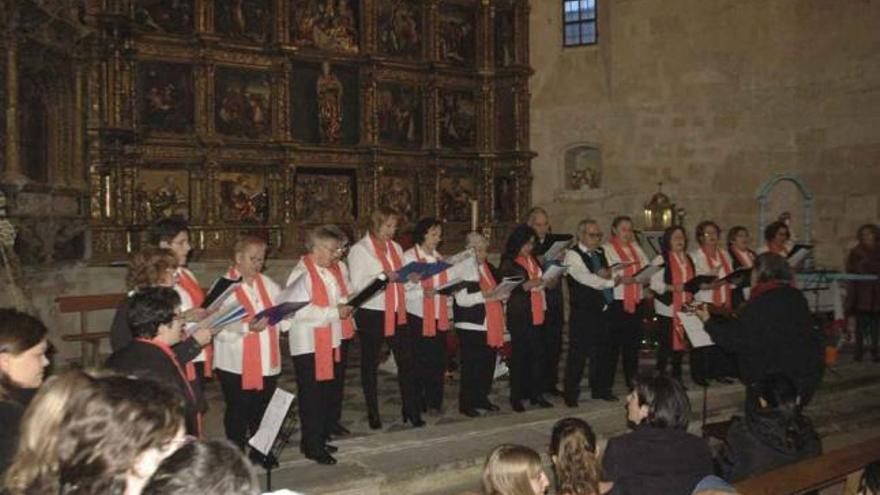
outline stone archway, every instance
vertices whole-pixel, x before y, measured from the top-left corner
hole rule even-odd
[[[802,242],[808,245],[811,241],[811,222],[814,196],[806,187],[798,176],[794,174],[782,173],[776,174],[759,187],[757,196],[759,207],[758,230],[756,235],[763,235],[764,229],[768,223],[767,216],[767,208],[770,197],[770,194],[777,185],[782,182],[789,182],[793,184],[801,194],[802,200],[802,215],[803,221],[801,226],[801,230],[803,237]]]

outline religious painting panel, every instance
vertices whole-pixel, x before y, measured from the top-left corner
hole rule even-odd
[[[294,203],[296,219],[301,222],[317,224],[322,223],[352,223],[357,217],[357,198],[356,173],[355,169],[311,168],[302,167],[297,168],[294,189]]]
[[[291,131],[294,139],[307,142],[335,145],[356,145],[360,140],[360,101],[357,69],[351,66],[334,64],[325,61],[321,64],[299,63],[294,65],[291,80]]]
[[[215,32],[220,35],[234,39],[257,43],[267,43],[271,41],[273,22],[273,8],[274,0],[230,0],[214,2]]]
[[[215,127],[218,133],[230,136],[254,139],[271,137],[271,86],[269,74],[264,72],[229,68],[218,68],[216,72],[215,89]]]
[[[30,77],[21,77],[20,81],[18,104],[18,123],[20,136],[19,151],[21,169],[25,176],[34,181],[45,183],[49,181],[49,125],[50,113],[45,86],[42,82]]]
[[[269,218],[269,190],[265,173],[254,168],[240,167],[227,167],[218,174],[219,210],[221,221],[236,224],[262,225],[267,223]]]
[[[194,32],[195,26],[195,13],[194,0],[136,0],[134,14],[135,23],[145,29],[161,33],[180,34],[189,34]]]
[[[475,95],[472,91],[449,90],[441,90],[439,93],[438,124],[440,131],[440,146],[451,148],[472,148],[476,145],[477,105]]]
[[[7,80],[6,61],[6,57],[2,57],[0,61],[0,101],[5,102],[7,101],[6,96]],[[0,118],[0,156],[5,157],[5,152],[7,136],[6,125],[6,119],[6,117]]]
[[[192,68],[184,64],[160,62],[141,62],[138,69],[137,97],[138,101],[138,120],[141,129],[150,132],[188,133],[194,131],[194,96]]]
[[[440,61],[459,66],[465,66],[469,67],[474,65],[476,52],[476,12],[471,8],[450,4],[445,4],[440,8],[438,26],[438,44]]]
[[[136,224],[148,224],[160,219],[175,216],[189,218],[190,195],[189,190],[189,174],[184,164],[168,166],[143,168],[139,170],[137,180],[134,186],[134,218]]]
[[[445,222],[453,223],[457,222],[464,223],[471,221],[472,207],[471,200],[479,200],[480,181],[478,172],[474,166],[460,166],[458,167],[446,167],[440,170],[439,185],[439,195],[438,200],[441,218]]]
[[[401,170],[385,171],[379,180],[379,205],[393,208],[401,214],[402,218],[401,226],[416,222],[420,215],[418,175],[414,173]]]
[[[423,31],[421,23],[421,12],[417,3],[410,0],[379,0],[377,19],[378,45],[379,52],[385,55],[410,59],[417,59],[421,57]]]
[[[292,43],[298,46],[343,53],[354,54],[359,52],[359,0],[290,0],[290,39]]]
[[[495,51],[494,55],[496,67],[507,67],[516,63],[515,48],[515,14],[513,10],[500,10],[496,12],[494,22],[494,47]]]
[[[511,84],[500,83],[496,85],[495,94],[495,138],[497,148],[505,150],[511,150],[516,148],[517,141],[516,106],[516,88]]]
[[[411,148],[417,148],[421,146],[423,137],[422,126],[423,113],[422,92],[419,87],[404,84],[392,83],[382,83],[378,85],[376,107],[379,138],[380,143],[396,147]]]
[[[493,181],[493,213],[494,219],[498,222],[508,222],[516,220],[516,213],[519,207],[518,202],[518,181],[514,171],[506,168],[500,168],[495,170]]]

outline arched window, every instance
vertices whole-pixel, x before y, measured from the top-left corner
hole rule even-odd
[[[597,44],[597,9],[596,0],[563,0],[563,46],[568,47]]]

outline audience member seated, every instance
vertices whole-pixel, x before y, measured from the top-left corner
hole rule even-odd
[[[45,369],[49,362],[46,356],[48,344],[46,327],[36,318],[12,309],[0,309],[0,426],[0,475],[9,466],[18,442],[19,428],[25,409],[42,383]]]
[[[57,451],[57,470],[41,473],[22,491],[28,493],[77,495],[114,494],[137,495],[163,459],[172,453],[184,439],[183,406],[174,391],[161,384],[152,381],[120,376],[110,376],[93,380],[90,386],[74,394],[58,428]],[[41,421],[42,417],[34,417],[33,421]]]
[[[497,446],[487,458],[482,477],[482,495],[544,495],[549,485],[549,481],[543,469],[540,455],[532,449],[524,446],[508,444]]]
[[[186,376],[184,369],[171,348],[180,341],[184,321],[179,312],[180,298],[175,290],[165,287],[150,287],[133,294],[129,310],[129,323],[134,339],[129,345],[113,353],[107,361],[107,368],[168,384],[178,391],[181,399],[185,405],[186,432],[193,435],[199,435],[198,399]]]
[[[92,378],[81,371],[70,371],[57,376],[50,377],[40,388],[28,407],[21,422],[21,433],[18,445],[18,449],[8,470],[3,485],[4,493],[8,495],[25,495],[27,489],[36,479],[46,477],[57,477],[58,459],[58,433],[61,421],[73,396],[77,393],[88,388],[92,382]]]
[[[556,493],[560,495],[597,495],[609,492],[612,487],[612,483],[600,483],[601,471],[597,455],[596,439],[595,434],[587,422],[581,419],[571,417],[560,420],[554,425],[551,435],[550,450],[549,454],[554,467],[556,486]]]
[[[212,440],[210,441],[192,441],[185,444],[168,457],[163,460],[143,490],[142,495],[260,495],[260,487],[253,469],[236,446],[225,440]]]
[[[615,482],[611,493],[617,495],[635,494],[640,495],[689,495],[700,480],[713,472],[711,453],[705,441],[687,432],[691,411],[689,401],[680,383],[669,377],[660,376],[640,378],[627,399],[627,418],[636,431],[609,440],[602,462],[606,481]]]
[[[781,374],[771,374],[754,386],[757,403],[745,409],[745,418],[734,417],[728,432],[725,445],[719,459],[723,477],[730,482],[735,482],[767,472],[782,466],[821,454],[821,443],[809,419],[802,415],[795,386],[789,378]]]

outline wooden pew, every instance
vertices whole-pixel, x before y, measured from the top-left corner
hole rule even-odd
[[[80,331],[76,334],[63,335],[62,340],[66,342],[79,342],[81,346],[81,355],[80,362],[83,367],[98,366],[100,344],[102,340],[109,337],[110,331],[94,331],[89,327],[88,318],[88,313],[93,311],[112,310],[119,306],[126,297],[126,293],[113,293],[111,294],[103,294],[59,297],[55,300],[62,314],[79,313],[80,317]]]
[[[873,462],[880,461],[880,437],[859,443],[837,449],[817,457],[779,468],[759,476],[747,479],[736,484],[737,491],[744,495],[793,495],[820,489],[845,481],[844,495],[855,495],[865,467]]]

